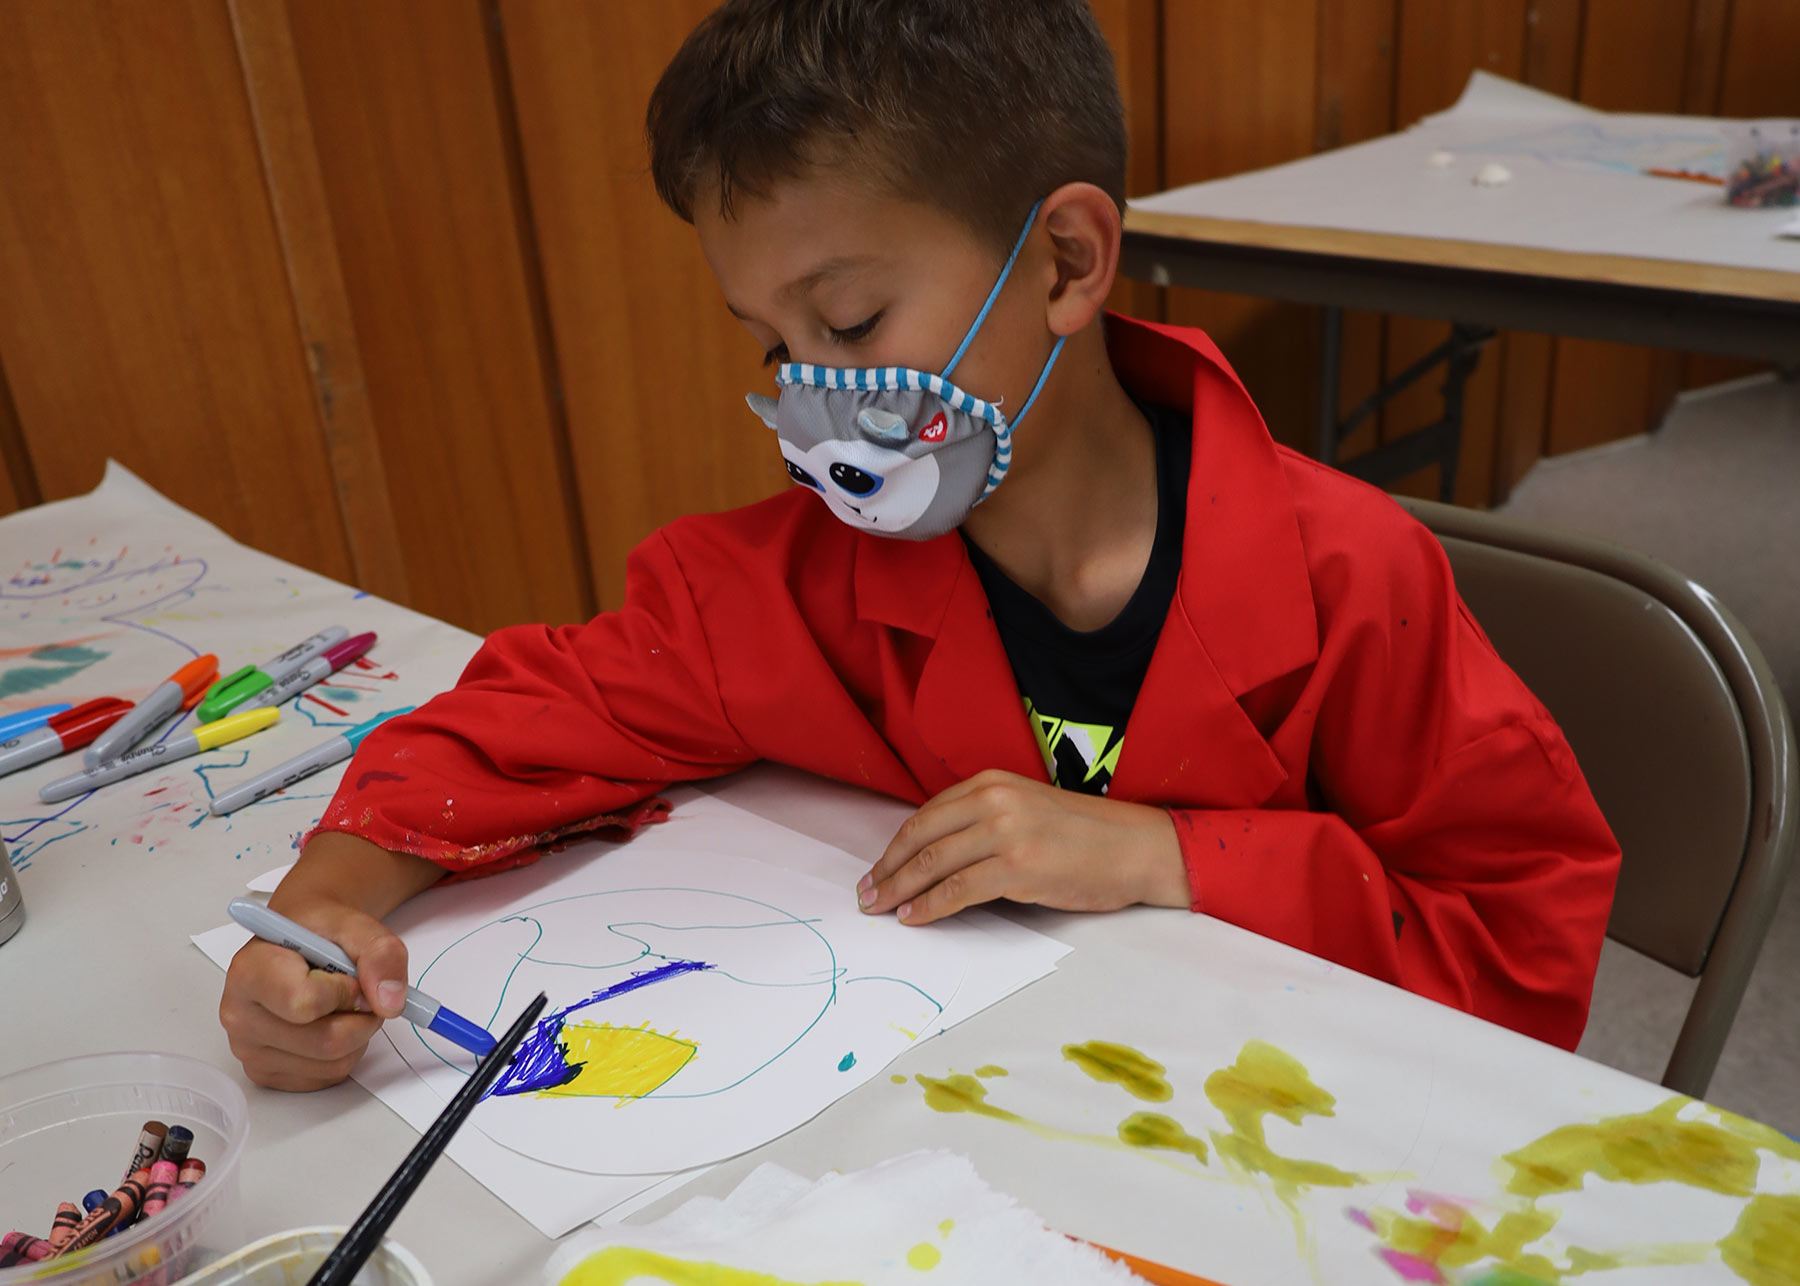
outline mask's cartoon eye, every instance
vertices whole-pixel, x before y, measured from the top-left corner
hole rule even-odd
[[[784,461],[790,477],[796,482],[822,492],[824,487],[807,471],[791,461]]]
[[[882,487],[884,479],[842,462],[836,462],[829,467],[829,475],[832,481],[845,492],[858,497],[866,497],[872,495]]]

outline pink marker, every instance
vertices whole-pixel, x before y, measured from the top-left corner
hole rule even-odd
[[[277,705],[297,696],[369,651],[378,639],[376,633],[368,632],[347,639],[328,648],[323,654],[308,661],[286,677],[274,683],[242,704],[244,710]]]

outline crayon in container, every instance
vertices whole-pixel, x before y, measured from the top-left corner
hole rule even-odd
[[[133,1052],[92,1055],[46,1063],[0,1077],[0,1219],[45,1235],[61,1201],[76,1201],[99,1184],[114,1189],[147,1120],[180,1124],[193,1132],[192,1155],[206,1159],[205,1178],[180,1200],[120,1232],[60,1258],[0,1270],[0,1285],[109,1286],[126,1282],[170,1286],[242,1247],[244,1231],[239,1192],[239,1162],[248,1132],[248,1105],[235,1080],[210,1064],[167,1053]]]

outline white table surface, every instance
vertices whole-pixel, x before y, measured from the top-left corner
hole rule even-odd
[[[1403,1208],[1411,1188],[1453,1193],[1488,1220],[1502,1206],[1494,1159],[1559,1126],[1649,1110],[1668,1099],[1665,1091],[1201,916],[1146,908],[1090,917],[1011,907],[1005,913],[1074,947],[1052,976],[900,1057],[890,1072],[936,1076],[997,1064],[1010,1074],[987,1081],[992,1102],[1065,1131],[1106,1137],[1133,1110],[1164,1111],[1199,1136],[1225,1127],[1202,1087],[1250,1039],[1266,1040],[1295,1056],[1337,1100],[1335,1117],[1268,1125],[1274,1150],[1383,1177],[1352,1192],[1314,1191],[1297,1219],[1264,1183],[1212,1164],[1201,1174],[1181,1156],[1042,1136],[1007,1122],[929,1110],[918,1084],[879,1076],[786,1137],[724,1164],[634,1217],[653,1218],[696,1192],[721,1193],[764,1159],[809,1175],[861,1166],[924,1146],[968,1154],[985,1180],[1036,1209],[1052,1226],[1233,1283],[1397,1281],[1347,1209]],[[95,830],[39,852],[21,877],[30,916],[20,935],[0,948],[0,1072],[82,1053],[136,1048],[180,1051],[236,1074],[251,1104],[252,1133],[240,1176],[248,1236],[353,1219],[418,1135],[354,1082],[304,1096],[261,1090],[243,1079],[216,1018],[222,975],[187,939],[222,922],[224,905],[267,865],[238,859],[205,828],[179,829],[152,854]],[[531,1279],[555,1246],[452,1162],[437,1165],[392,1230],[443,1286]],[[1557,1203],[1566,1213],[1557,1235],[1594,1250],[1721,1237],[1744,1204],[1679,1183],[1633,1186],[1589,1182],[1587,1191]],[[721,798],[873,861],[906,813],[906,806],[769,765],[714,784]],[[1137,1047],[1166,1065],[1175,1096],[1167,1103],[1141,1102],[1081,1074],[1061,1054],[1065,1044],[1100,1039]],[[1709,1267],[1608,1273],[1604,1283],[1738,1280],[1715,1260]],[[1800,1194],[1800,1154],[1790,1161],[1764,1152],[1758,1191]],[[0,834],[11,829],[41,773],[0,780]],[[69,1021],[69,997],[112,996],[105,1024]],[[18,519],[0,520],[0,549],[20,531]],[[298,627],[275,619],[264,624],[281,639]]]

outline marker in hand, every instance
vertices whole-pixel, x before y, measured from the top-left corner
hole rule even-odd
[[[312,967],[355,977],[358,970],[342,948],[255,901],[235,898],[227,908],[232,919],[256,937],[298,952]],[[483,1028],[408,985],[401,1016],[417,1026],[424,1027],[478,1056],[484,1056],[495,1047],[495,1039]]]

